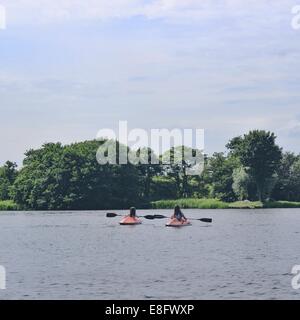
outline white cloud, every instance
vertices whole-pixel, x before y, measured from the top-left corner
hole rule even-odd
[[[121,17],[126,17],[134,15],[139,4],[140,0],[59,0],[0,0],[7,8],[8,13],[11,20],[16,23],[30,22],[35,23],[46,23],[54,21],[64,21],[84,19],[103,19]]]
[[[170,22],[192,22],[213,17],[222,19],[225,16],[246,16],[251,12],[257,15],[265,15],[265,21],[273,17],[273,12],[289,15],[291,8],[295,2],[291,0],[272,1],[268,0],[263,1],[255,0],[250,1],[238,0],[152,0],[70,0],[0,0],[1,4],[6,5],[8,12],[10,21],[14,23],[20,23],[29,22],[34,23],[41,22],[46,23],[56,21],[64,21],[88,19],[99,19],[126,18],[136,16],[143,16],[150,19],[155,19],[160,18]]]
[[[222,151],[229,138],[257,127],[276,131],[281,139],[281,144],[291,150],[299,150],[298,144],[290,135],[299,131],[298,107],[299,95],[299,34],[290,27],[291,10],[295,0],[248,0],[36,0],[0,0],[0,4],[6,5],[8,30],[2,33],[0,57],[1,134],[0,145],[3,150],[1,160],[18,159],[26,148],[35,147],[45,141],[61,140],[65,142],[93,138],[99,128],[114,126],[119,119],[127,119],[132,127],[154,128],[159,127],[204,127],[208,133],[207,151]],[[125,23],[109,24],[108,28],[101,28],[102,20],[123,18]],[[60,26],[60,22],[67,22],[67,28],[39,28],[38,23],[47,23]],[[84,28],[72,28],[82,21],[97,20],[100,22]],[[127,19],[138,16],[145,17],[143,21],[127,25]],[[9,32],[14,25],[18,25],[22,28]],[[178,27],[174,24],[187,24]]]

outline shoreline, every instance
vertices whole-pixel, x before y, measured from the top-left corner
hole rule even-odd
[[[300,202],[280,201],[270,201],[265,203],[258,201],[247,201],[226,202],[216,199],[195,199],[191,198],[189,199],[167,200],[161,200],[153,202],[151,204],[152,209],[172,209],[177,204],[184,209],[257,209],[288,208],[300,208]]]
[[[246,201],[226,202],[216,199],[206,199],[186,198],[188,199],[166,200],[160,200],[151,202],[149,206],[137,206],[137,210],[165,209],[173,209],[175,205],[179,205],[183,209],[222,209],[226,210],[231,209],[285,209],[289,208],[290,209],[294,208],[295,209],[300,208],[300,202],[280,201],[271,201],[263,203],[258,201]],[[50,210],[33,210],[21,208],[11,200],[4,201],[0,201],[0,212],[17,211],[36,212],[40,211],[44,212],[49,211],[65,212],[72,211],[90,211],[121,210],[126,210],[129,208],[115,209],[100,208],[98,209],[84,209],[80,210],[72,209]]]

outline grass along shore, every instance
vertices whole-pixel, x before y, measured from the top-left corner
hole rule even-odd
[[[18,206],[12,201],[10,200],[6,200],[4,201],[0,201],[0,211],[11,211],[18,210]]]
[[[252,209],[275,208],[300,208],[300,202],[278,201],[274,201],[263,203],[259,201],[254,202],[248,201],[240,201],[229,203],[225,202],[215,199],[205,199],[185,198],[187,199],[167,200],[163,200],[155,201],[150,204],[153,209],[169,209],[173,208],[177,204],[183,208],[198,209]]]
[[[278,201],[272,201],[264,203],[257,201],[253,202],[249,201],[240,201],[228,203],[217,199],[205,199],[187,198],[182,199],[172,200],[162,200],[151,202],[151,209],[172,209],[177,204],[181,207],[187,209],[252,209],[275,208],[300,208],[300,202]],[[17,211],[19,206],[9,199],[5,201],[0,201],[0,211]]]

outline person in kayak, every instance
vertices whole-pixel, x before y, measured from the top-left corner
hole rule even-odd
[[[135,207],[131,207],[129,211],[129,215],[124,216],[120,222],[120,225],[137,225],[142,223],[140,219],[136,216],[136,209]]]
[[[131,207],[130,210],[130,214],[128,215],[132,218],[136,218],[136,208],[135,207]]]
[[[179,221],[183,222],[187,221],[186,217],[185,217],[180,208],[179,205],[176,205],[174,208],[174,213],[171,218],[172,219],[176,218]]]

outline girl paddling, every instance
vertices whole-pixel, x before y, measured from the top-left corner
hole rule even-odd
[[[187,220],[183,213],[182,212],[179,206],[180,205],[176,205],[174,208],[174,213],[171,217],[171,219],[175,219],[174,218],[178,220],[178,221],[185,222]]]
[[[170,221],[165,225],[168,227],[179,227],[191,225],[191,224],[184,215],[181,210],[179,206],[177,204],[174,209],[174,213],[171,217]]]

